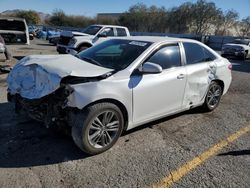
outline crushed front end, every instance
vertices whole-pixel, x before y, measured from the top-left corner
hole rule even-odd
[[[38,99],[28,99],[23,97],[18,94],[13,95],[9,93],[8,94],[8,100],[9,102],[13,102],[15,105],[15,109],[16,113],[20,113],[22,111],[26,113],[33,119],[42,122],[46,125],[47,128],[52,126],[56,124],[67,124],[69,120],[69,112],[70,110],[68,106],[67,108],[67,97],[71,94],[72,90],[69,86],[62,86],[54,92],[48,95]]]

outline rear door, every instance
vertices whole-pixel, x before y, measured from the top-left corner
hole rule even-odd
[[[207,91],[208,88],[211,82],[211,80],[215,79],[216,67],[217,69],[216,64],[214,60],[217,58],[209,51],[204,47],[196,43],[188,42],[184,42],[183,45],[185,53],[186,61],[186,65],[185,65],[187,73],[187,83],[185,91],[185,94],[183,102],[183,106],[188,107],[202,103],[204,98],[205,98]]]

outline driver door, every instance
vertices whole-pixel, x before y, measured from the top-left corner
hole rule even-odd
[[[157,64],[161,66],[163,70],[161,73],[155,74],[146,74],[148,73],[135,74],[131,76],[131,82],[133,86],[133,120],[135,123],[139,123],[158,118],[179,110],[182,109],[182,105],[186,82],[186,72],[185,68],[182,64],[180,49],[178,44],[173,44],[169,45],[165,45],[155,51],[146,61]]]

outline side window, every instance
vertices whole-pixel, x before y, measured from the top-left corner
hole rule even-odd
[[[208,50],[206,48],[202,47],[204,52],[205,60],[206,61],[212,61],[216,59],[216,56]]]
[[[203,47],[198,44],[194,43],[190,43],[186,42],[188,43],[183,43],[184,49],[185,49],[186,59],[188,65],[193,64],[195,64],[210,61],[214,60],[216,58],[213,54]]]
[[[158,64],[163,68],[161,69],[167,69],[169,68],[181,66],[181,56],[180,52],[179,45],[175,44],[176,45],[171,45],[165,46],[160,49],[153,54],[147,61],[150,62]]]
[[[114,29],[112,28],[106,28],[100,33],[105,34],[107,34],[105,35],[109,37],[114,36]]]
[[[126,30],[122,28],[116,28],[117,32],[117,36],[127,36]]]

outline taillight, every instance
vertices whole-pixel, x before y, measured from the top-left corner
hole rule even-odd
[[[232,70],[232,65],[231,62],[228,66],[229,69]]]

